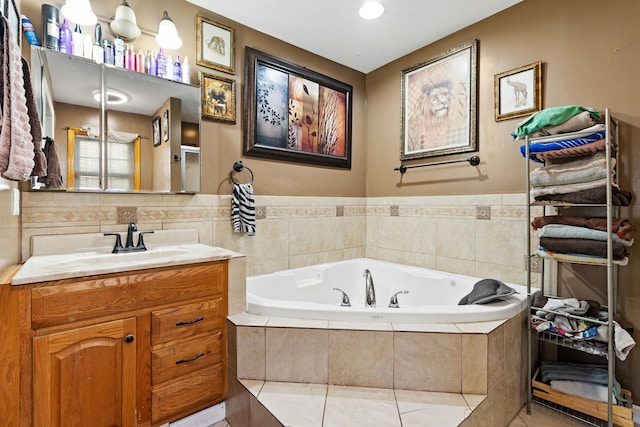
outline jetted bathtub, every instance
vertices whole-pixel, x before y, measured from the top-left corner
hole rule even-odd
[[[468,276],[363,258],[324,264],[247,277],[247,309],[249,313],[272,316],[344,321],[375,321],[399,323],[463,323],[509,319],[526,309],[526,287],[508,283],[517,293],[486,304],[470,305],[458,305],[459,301],[472,290],[474,284],[482,279]],[[373,279],[376,298],[376,307],[365,306],[366,280],[364,276],[365,269],[369,270]],[[409,291],[396,297],[399,308],[389,308],[391,296],[401,291]],[[350,308],[342,306],[343,294],[333,288],[339,288],[347,294],[351,304]]]

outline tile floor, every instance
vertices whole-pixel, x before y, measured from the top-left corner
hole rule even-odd
[[[277,418],[284,426],[351,427],[363,426],[390,427],[436,427],[458,426],[465,418],[485,397],[481,395],[464,395],[449,393],[406,391],[400,390],[315,384],[289,383],[249,380],[239,380],[253,396]],[[532,407],[532,415],[528,415],[524,407],[507,427],[543,427],[586,426],[582,422],[534,403]],[[225,420],[210,427],[232,427]]]
[[[319,384],[286,383],[254,380],[239,380],[284,426],[351,427],[363,426],[390,427],[437,427],[458,426],[486,396],[476,395],[397,390],[363,387],[353,387]],[[529,416],[524,407],[508,427],[537,427],[586,426],[582,422],[534,403]],[[215,427],[233,427],[225,421],[215,425]]]

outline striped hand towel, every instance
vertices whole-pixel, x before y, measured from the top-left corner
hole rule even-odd
[[[252,183],[240,184],[236,182],[233,186],[233,190],[231,206],[231,218],[233,225],[234,232],[246,233],[251,236],[255,234],[255,206]]]

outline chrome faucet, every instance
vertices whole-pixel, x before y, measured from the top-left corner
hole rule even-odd
[[[365,305],[368,307],[376,307],[376,300],[374,284],[373,279],[371,273],[369,269],[365,269],[363,275],[365,278]]]
[[[137,225],[134,223],[129,223],[127,230],[127,234],[125,246],[123,248],[121,241],[121,237],[119,233],[104,233],[104,236],[112,235],[116,236],[116,241],[112,253],[135,252],[142,251],[146,251],[147,249],[144,242],[143,237],[144,234],[148,234],[155,233],[151,231],[140,232],[138,236],[138,243],[135,247],[133,244],[133,233],[137,231]]]

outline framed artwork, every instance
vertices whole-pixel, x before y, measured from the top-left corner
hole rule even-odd
[[[200,81],[201,91],[201,104],[202,118],[215,121],[219,121],[236,124],[236,81],[232,79],[201,73]]]
[[[165,142],[169,140],[169,111],[168,109],[164,111],[163,116],[162,122],[163,126],[163,141],[166,141]]]
[[[235,29],[221,24],[200,15],[196,15],[196,64],[234,75],[235,47],[234,49]]]
[[[246,47],[245,52],[243,155],[248,156],[341,168],[351,168],[352,98],[352,86],[277,57]]]
[[[495,75],[494,80],[495,116],[496,121],[504,120],[529,115],[541,110],[542,106],[541,62],[540,61]]]
[[[152,126],[153,146],[155,147],[159,146],[161,143],[161,120],[160,116],[157,116],[153,118],[152,122]]]
[[[401,71],[402,101],[402,137],[400,155],[400,160],[404,160],[477,151],[477,40],[473,40]]]

